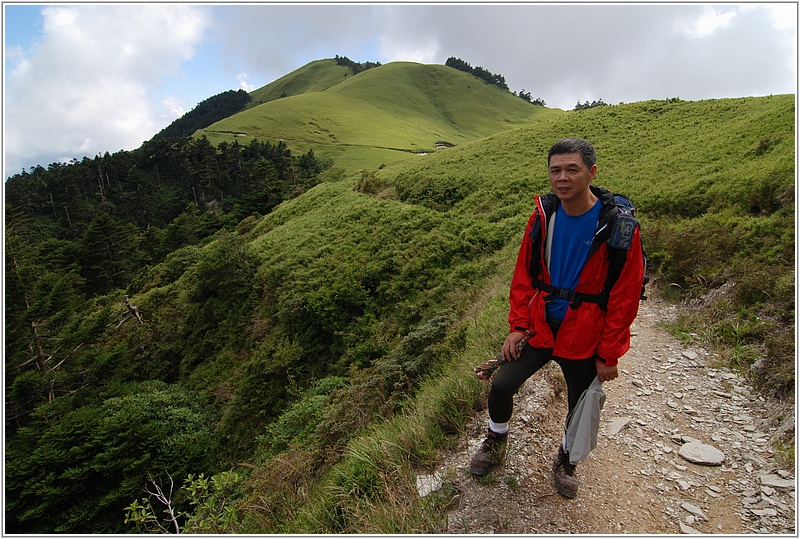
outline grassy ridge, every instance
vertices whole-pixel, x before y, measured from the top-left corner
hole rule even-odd
[[[350,75],[350,71],[347,67],[338,65],[334,60],[327,59],[314,61],[280,78],[265,86],[250,92],[251,100],[250,106],[253,107],[266,102],[310,92],[316,92],[323,91],[341,82],[345,78]]]
[[[508,92],[487,84],[473,76],[445,66],[397,62],[370,69],[353,76],[338,75],[344,69],[332,60],[322,60],[252,93],[253,100],[274,98],[197,132],[197,136],[206,136],[212,143],[253,138],[285,140],[293,151],[314,150],[317,155],[335,159],[337,169],[350,173],[411,158],[411,154],[433,150],[437,143],[458,144],[563,112],[534,106]],[[275,94],[288,85],[295,90],[286,98],[274,100]],[[311,83],[321,70],[326,73],[321,83]],[[349,156],[349,148],[356,148],[357,157]],[[331,84],[338,77],[339,83]]]

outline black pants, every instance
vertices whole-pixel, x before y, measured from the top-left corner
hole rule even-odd
[[[520,358],[504,363],[496,372],[488,398],[488,403],[490,419],[495,423],[505,423],[509,421],[512,415],[513,405],[513,398],[523,383],[551,360],[558,363],[564,375],[568,392],[568,415],[576,405],[581,395],[591,384],[597,374],[595,358],[576,360],[560,358],[553,356],[553,350],[548,348],[534,348],[529,345],[525,345],[520,354]],[[557,326],[552,329],[557,331]]]

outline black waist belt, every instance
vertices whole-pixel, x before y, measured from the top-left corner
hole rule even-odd
[[[606,294],[590,294],[574,291],[576,290],[559,288],[534,279],[533,285],[537,288],[547,293],[548,295],[558,299],[569,301],[571,309],[577,309],[583,302],[596,303],[605,311],[607,303],[607,298]],[[544,299],[548,302],[548,297]]]

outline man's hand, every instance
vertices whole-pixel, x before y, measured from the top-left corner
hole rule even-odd
[[[511,332],[505,339],[502,349],[502,353],[503,357],[506,361],[510,361],[518,359],[521,350],[527,340],[531,338],[536,333],[531,330],[526,330],[525,333]]]
[[[598,360],[596,363],[597,376],[601,382],[610,381],[618,377],[618,370],[616,365],[610,367],[606,365],[602,362]]]

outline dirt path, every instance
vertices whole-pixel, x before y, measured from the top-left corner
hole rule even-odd
[[[620,362],[620,378],[603,385],[606,396],[597,448],[576,468],[581,490],[575,499],[562,498],[553,487],[550,465],[561,438],[566,405],[563,377],[554,363],[527,382],[517,397],[505,462],[482,479],[469,473],[468,462],[485,435],[487,412],[478,413],[457,453],[448,456],[436,474],[459,492],[448,519],[448,532],[456,534],[489,533],[518,534],[656,534],[705,533],[726,534],[767,533],[796,535],[794,475],[778,467],[769,444],[767,403],[754,396],[734,373],[708,366],[712,358],[701,349],[686,348],[656,324],[674,313],[668,305],[652,298],[643,303],[633,330],[633,347]],[[683,442],[694,439],[723,451],[725,462],[715,466],[695,464],[678,455]]]

